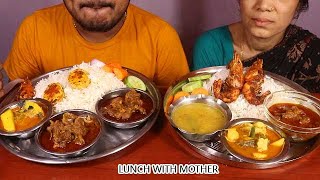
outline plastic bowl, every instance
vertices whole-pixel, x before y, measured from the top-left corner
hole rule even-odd
[[[307,128],[295,126],[288,124],[276,119],[270,112],[269,109],[272,105],[280,103],[283,103],[298,104],[310,109],[316,113],[320,116],[320,100],[308,94],[303,93],[295,91],[278,91],[273,93],[266,97],[264,103],[265,113],[268,120],[269,121],[276,126],[283,130],[286,134],[292,138],[291,142],[292,141],[297,142],[301,142],[306,141],[314,137],[318,134],[320,133],[320,127],[312,128]]]

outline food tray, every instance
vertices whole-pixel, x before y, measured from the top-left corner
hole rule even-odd
[[[103,133],[97,143],[91,148],[83,155],[78,157],[68,158],[62,158],[51,155],[43,151],[36,145],[35,141],[35,137],[28,139],[8,138],[10,137],[0,136],[0,142],[3,146],[5,148],[12,153],[24,159],[40,163],[49,164],[63,164],[85,162],[104,157],[109,157],[122,150],[123,150],[141,138],[144,134],[148,132],[155,122],[159,114],[161,106],[161,96],[159,91],[156,87],[148,78],[141,74],[133,70],[127,69],[129,74],[137,77],[144,81],[146,85],[148,92],[155,98],[156,102],[156,107],[154,112],[143,125],[130,129],[120,129],[114,128],[104,123],[104,128]],[[0,107],[2,107],[14,100],[18,91],[18,86],[15,86],[2,100],[0,103]],[[51,74],[55,73],[61,70],[67,70],[71,68],[68,67],[45,74],[32,80],[33,86],[39,81],[44,78],[47,78]]]
[[[276,163],[264,164],[256,164],[248,163],[236,158],[229,153],[220,141],[220,137],[217,136],[211,141],[199,143],[190,141],[183,137],[183,136],[176,128],[172,127],[177,134],[186,142],[186,144],[198,153],[205,157],[215,161],[221,163],[231,166],[242,168],[255,169],[264,169],[276,167],[284,165],[291,162],[299,159],[307,155],[317,148],[320,144],[320,136],[318,135],[312,139],[306,142],[300,143],[295,143],[291,142],[289,151],[285,158],[281,161]],[[170,95],[174,94],[174,89],[185,81],[187,81],[187,77],[192,77],[198,74],[213,74],[221,70],[226,69],[224,65],[215,67],[206,68],[191,72],[182,78],[176,83],[167,90],[164,101],[164,106],[166,105],[166,101]],[[299,85],[294,82],[287,79],[283,77],[269,72],[265,72],[265,75],[270,78],[273,78],[276,83],[279,83],[287,88],[306,93],[310,93],[308,91]],[[166,115],[167,119],[168,117],[167,113]]]

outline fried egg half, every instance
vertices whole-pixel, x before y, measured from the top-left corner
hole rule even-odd
[[[82,89],[86,88],[90,85],[91,81],[89,77],[89,73],[82,69],[76,69],[72,71],[71,71],[68,77],[68,81],[71,87],[75,89]]]
[[[44,92],[43,97],[46,100],[54,104],[56,104],[58,102],[62,101],[62,99],[63,99],[65,95],[64,90],[61,84],[59,83],[52,83],[50,84],[49,84]]]

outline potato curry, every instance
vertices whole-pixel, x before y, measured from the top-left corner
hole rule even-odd
[[[228,129],[226,135],[227,142],[231,148],[239,154],[243,156],[251,159],[260,160],[267,160],[275,157],[281,153],[284,146],[284,138],[282,138],[273,130],[269,128],[263,123],[258,121],[253,123],[249,122],[236,125]]]
[[[34,102],[26,100],[22,107],[17,106],[17,107],[11,109],[7,109],[6,111],[1,114],[0,129],[7,132],[12,132],[23,131],[27,129],[31,128],[35,126],[41,121],[42,121],[45,116],[44,112],[41,106]]]

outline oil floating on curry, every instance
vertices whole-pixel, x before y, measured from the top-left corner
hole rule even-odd
[[[120,96],[105,100],[101,105],[100,111],[104,117],[110,120],[117,122],[132,122],[140,120],[144,118],[152,111],[153,107],[153,102],[151,98],[145,95],[140,93],[133,89],[130,89],[124,96]]]
[[[62,115],[62,119],[59,118],[50,120],[50,124],[40,133],[39,137],[39,141],[42,147],[46,150],[57,153],[65,153],[77,151],[91,143],[95,140],[100,132],[101,127],[99,123],[93,116],[89,115],[83,115],[79,116],[72,113],[67,112]]]
[[[18,106],[11,109],[10,108],[1,114],[0,129],[7,132],[15,132],[22,131],[26,130],[35,126],[41,121],[45,118],[45,114],[41,106],[35,102],[30,101],[26,100],[23,105],[22,107]]]
[[[249,122],[238,124],[228,129],[225,137],[229,146],[237,153],[245,157],[256,160],[268,160],[273,158],[279,155],[282,151],[284,147],[285,139],[281,137],[278,133],[273,130],[269,128],[263,123],[258,121],[259,122]]]
[[[289,125],[297,127],[306,128],[315,128],[320,127],[320,116],[315,112],[310,109],[299,104],[283,103],[278,103],[280,104],[275,104],[268,108],[269,111],[276,119],[277,120]]]

